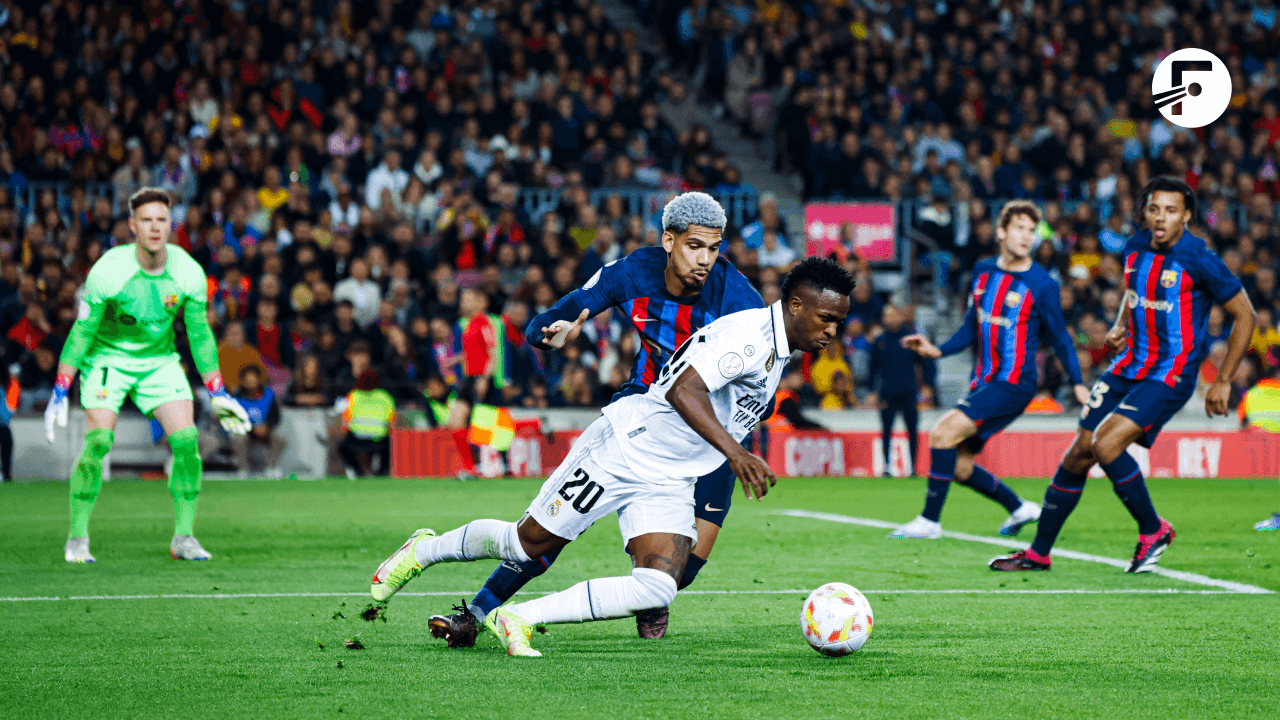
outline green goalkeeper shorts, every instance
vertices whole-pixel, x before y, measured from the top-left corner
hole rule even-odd
[[[193,394],[188,380],[179,362],[174,360],[151,369],[138,371],[122,370],[104,363],[92,365],[82,371],[81,386],[81,404],[86,409],[107,409],[118,413],[126,397],[131,397],[134,403],[143,414],[150,416],[155,409],[167,403],[177,400],[193,401]]]

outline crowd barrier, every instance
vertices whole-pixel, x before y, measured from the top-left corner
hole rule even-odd
[[[1169,431],[1162,433],[1151,451],[1134,445],[1130,449],[1147,477],[1212,478],[1216,477],[1280,479],[1280,436],[1256,431]],[[880,432],[869,431],[842,432],[774,432],[763,438],[764,457],[778,477],[826,476],[907,476],[909,469],[909,444],[905,432],[892,437],[888,459],[883,455]],[[1043,432],[1007,431],[988,442],[981,456],[981,465],[996,475],[1008,477],[1051,477],[1074,437],[1073,431],[1062,430]],[[463,467],[448,430],[396,430],[392,438],[392,474],[396,477],[453,476]],[[518,476],[547,476],[561,462],[581,430],[572,429],[545,434],[529,431],[519,432],[508,453],[511,474]],[[482,452],[480,474],[495,475],[503,471],[498,454],[486,448]],[[921,432],[919,439],[920,454],[915,465],[922,472],[928,468],[928,434]],[[1095,465],[1093,475],[1100,477],[1102,472]]]

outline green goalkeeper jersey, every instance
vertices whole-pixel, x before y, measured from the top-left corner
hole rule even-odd
[[[207,298],[206,276],[199,264],[179,246],[169,243],[164,271],[157,275],[145,273],[137,259],[135,243],[109,249],[92,267],[84,285],[77,318],[62,352],[61,361],[85,370],[91,367],[106,366],[133,371],[146,371],[180,359],[175,349],[173,325],[180,313],[183,317],[197,370],[202,374],[218,368],[216,344],[206,318]]]

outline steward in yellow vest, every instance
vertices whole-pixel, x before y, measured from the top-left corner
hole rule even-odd
[[[382,475],[390,475],[390,452],[389,431],[395,417],[395,404],[391,395],[381,388],[381,376],[377,370],[367,369],[359,377],[356,388],[348,394],[343,415],[346,434],[339,446],[338,451],[345,464],[348,477],[362,476],[366,474],[360,456],[365,453],[370,454],[371,469]]]

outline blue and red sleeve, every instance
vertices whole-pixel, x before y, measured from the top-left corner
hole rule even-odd
[[[1045,327],[1048,331],[1059,359],[1074,384],[1078,385],[1083,384],[1082,375],[1073,340],[1066,325],[1061,306],[1060,287],[1057,283],[1047,282],[1035,290],[1036,300],[1034,307],[1040,314]]]
[[[525,328],[525,336],[529,344],[541,350],[552,349],[544,343],[542,329],[559,320],[575,321],[584,308],[589,309],[591,317],[626,300],[629,272],[632,264],[625,258],[613,262],[602,268],[582,287],[567,294],[546,311],[533,317]]]

